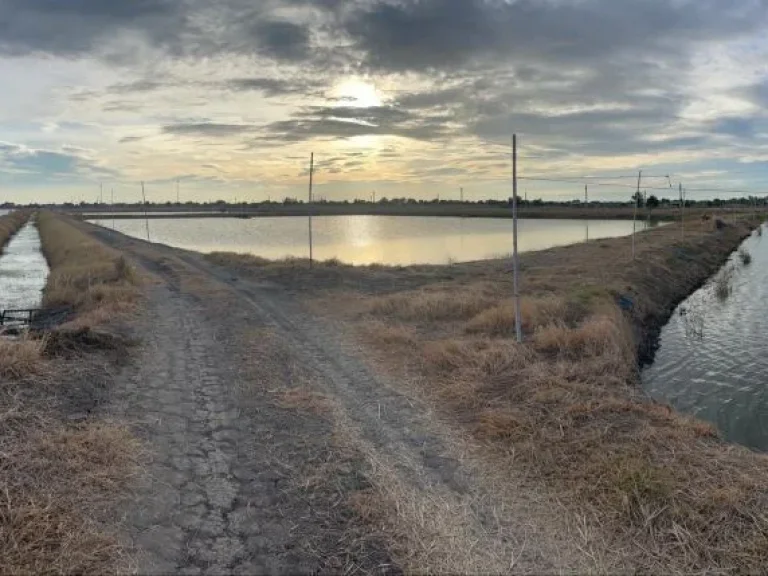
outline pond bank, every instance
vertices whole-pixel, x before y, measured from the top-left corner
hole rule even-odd
[[[310,272],[300,262],[280,263],[219,254],[208,258],[256,279],[277,283],[308,298],[315,312],[341,321],[351,341],[365,347],[369,361],[388,373],[482,443],[501,478],[522,474],[553,491],[575,519],[573,538],[594,535],[586,545],[601,559],[597,569],[678,572],[725,570],[757,570],[768,561],[768,458],[720,441],[712,427],[648,399],[639,386],[639,362],[652,352],[656,336],[677,305],[717,271],[759,221],[744,219],[720,229],[697,220],[687,221],[684,239],[679,227],[664,227],[637,235],[634,261],[631,238],[605,240],[521,255],[521,280],[524,344],[514,342],[514,312],[509,261],[478,262],[447,267],[365,268],[320,265]]]

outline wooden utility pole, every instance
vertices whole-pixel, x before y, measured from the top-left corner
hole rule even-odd
[[[314,153],[311,153],[310,163],[309,184],[309,192],[308,197],[309,201],[308,208],[308,220],[309,242],[309,252],[310,268],[313,268],[313,227],[312,214],[313,192],[313,183],[314,161]]]
[[[151,241],[150,236],[150,232],[148,220],[148,211],[147,213],[148,208],[146,199],[145,188],[143,180],[141,183],[143,203],[144,204],[145,224],[146,227],[147,241]]]
[[[585,194],[585,209],[588,210],[589,204],[588,189],[588,185],[585,184],[584,190]],[[586,224],[586,243],[590,242],[589,241],[589,220],[587,217]]]
[[[681,212],[681,235],[684,240],[685,237],[684,211],[684,194],[682,184],[680,182],[679,187],[680,204]]]
[[[521,305],[519,287],[519,264],[518,241],[518,225],[517,206],[518,202],[517,161],[517,138],[515,133],[512,138],[512,169],[513,191],[513,273],[515,316],[515,325],[517,342],[521,343],[523,338],[522,330]]]
[[[642,175],[642,171],[640,171],[638,175],[637,193],[633,200],[634,209],[633,210],[633,223],[632,246],[632,255],[633,261],[636,257],[636,229],[637,207],[639,199],[642,197],[640,192]]]

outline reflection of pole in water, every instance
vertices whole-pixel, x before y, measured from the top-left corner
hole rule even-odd
[[[588,211],[589,204],[588,197],[588,185],[585,185],[585,207]],[[587,216],[586,225],[586,243],[590,242],[589,241],[589,219]]]

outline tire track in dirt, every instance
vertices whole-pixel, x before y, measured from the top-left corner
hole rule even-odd
[[[160,297],[160,312],[189,316],[188,295],[166,262],[175,262],[171,269],[186,268],[185,274],[198,275],[233,294],[246,310],[237,319],[273,329],[299,363],[306,367],[335,406],[336,425],[354,447],[365,455],[380,496],[390,499],[378,505],[397,508],[392,529],[406,542],[392,543],[411,569],[449,570],[453,572],[537,572],[584,568],[583,559],[573,543],[561,537],[564,530],[538,525],[535,517],[542,503],[528,502],[522,496],[511,509],[498,508],[500,499],[477,475],[477,471],[463,465],[448,432],[426,408],[401,395],[369,370],[341,340],[332,325],[313,318],[276,286],[253,283],[207,263],[200,255],[132,239],[98,228],[94,233],[104,241],[128,253],[168,283],[156,290],[176,293],[176,307],[168,307]],[[226,468],[233,444],[223,438],[238,432],[228,427],[236,416],[217,404],[212,396],[227,395],[221,388],[222,376],[202,371],[198,380],[179,364],[210,368],[204,351],[215,345],[205,331],[188,319],[186,325],[169,327],[166,334],[183,332],[189,348],[181,351],[168,341],[155,341],[152,347],[161,355],[177,350],[172,366],[194,382],[204,409],[198,426],[185,434],[175,426],[155,431],[162,437],[178,435],[179,443],[161,451],[168,454],[189,444],[189,434],[202,435],[204,451],[184,454],[168,468],[170,489],[165,499],[177,494],[197,507],[185,529],[189,568],[232,567],[240,560],[248,537],[246,520],[238,533],[228,532],[227,514],[232,514],[232,470]],[[201,488],[179,482],[191,462],[197,462],[199,477],[219,478],[219,484]],[[158,384],[148,396],[166,398],[169,406],[191,391],[182,387],[169,390]],[[166,549],[179,549],[180,542],[172,527]],[[188,404],[180,412],[192,409]]]

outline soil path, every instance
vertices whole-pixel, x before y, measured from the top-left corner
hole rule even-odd
[[[145,337],[137,358],[122,375],[109,411],[133,421],[153,454],[145,481],[125,511],[125,524],[141,556],[141,573],[269,573],[423,570],[459,572],[544,572],[589,568],[588,554],[568,536],[552,510],[527,486],[514,500],[502,495],[474,464],[464,458],[455,434],[426,407],[404,395],[378,374],[373,373],[335,326],[312,316],[278,286],[250,281],[207,263],[201,255],[135,240],[105,229],[90,227],[95,237],[127,254],[158,279],[148,290],[147,313],[141,321]],[[304,391],[305,403],[286,405],[286,393]],[[362,523],[359,504],[353,514],[349,502],[365,503]],[[323,410],[313,410],[312,399],[322,399]]]

